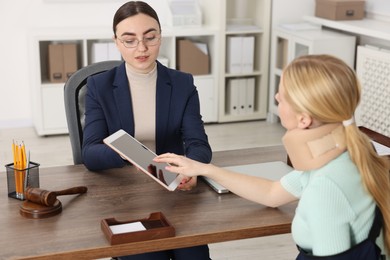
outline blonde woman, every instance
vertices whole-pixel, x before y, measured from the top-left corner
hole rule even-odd
[[[326,55],[311,55],[297,58],[284,69],[278,92],[276,96],[281,123],[287,130],[283,142],[295,169],[277,182],[227,171],[210,164],[203,164],[175,154],[164,154],[156,157],[155,161],[172,163],[167,170],[189,176],[203,175],[212,178],[238,195],[250,200],[272,207],[276,207],[299,199],[292,225],[292,235],[299,249],[298,259],[319,259],[326,256],[330,259],[380,259],[380,254],[386,254],[390,248],[389,161],[377,155],[368,138],[359,130],[354,121],[354,112],[360,100],[361,90],[358,80],[353,70],[342,61],[334,57]],[[381,245],[382,250],[375,245]]]

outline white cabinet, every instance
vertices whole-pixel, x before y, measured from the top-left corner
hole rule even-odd
[[[291,61],[295,58],[303,55],[312,54],[329,54],[337,57],[343,60],[352,68],[354,67],[355,53],[356,38],[357,37],[319,28],[317,29],[299,30],[287,29],[282,27],[278,27],[273,30],[271,45],[270,80],[269,97],[269,111],[268,120],[272,122],[277,120],[278,112],[277,107],[277,103],[274,98],[275,95],[278,91],[279,83],[283,68]]]
[[[196,43],[203,43],[207,45],[207,50],[209,57],[209,74],[199,75],[194,75],[194,83],[198,90],[200,101],[200,108],[203,121],[207,123],[218,122],[218,102],[219,80],[219,66],[220,52],[219,48],[220,44],[220,31],[213,27],[205,27],[187,29],[183,28],[172,31],[168,31],[165,33],[166,37],[169,42],[163,41],[163,48],[160,52],[161,55],[169,59],[169,67],[178,69],[177,58],[178,41],[182,39],[187,39]]]
[[[269,43],[271,6],[271,0],[227,0],[222,2],[222,23],[221,27],[223,33],[222,37],[220,65],[219,109],[219,122],[243,121],[246,120],[265,119],[267,115],[268,81]],[[236,102],[238,107],[250,106],[250,109],[236,109]]]

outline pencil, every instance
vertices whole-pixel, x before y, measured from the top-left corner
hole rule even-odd
[[[24,192],[25,192],[29,183],[28,184],[29,180],[28,182],[29,176],[30,160],[30,151],[28,151],[27,160],[27,165],[26,172],[24,178]]]

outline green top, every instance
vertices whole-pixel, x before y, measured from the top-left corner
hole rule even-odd
[[[300,198],[292,225],[292,234],[296,244],[305,250],[312,253],[317,256],[333,255],[344,251],[367,238],[373,222],[375,214],[375,203],[371,195],[365,190],[358,170],[355,164],[350,159],[348,152],[345,152],[338,157],[319,169],[310,171],[293,171],[282,178],[281,183],[286,190],[298,198]],[[379,241],[378,246],[382,246],[383,241]]]

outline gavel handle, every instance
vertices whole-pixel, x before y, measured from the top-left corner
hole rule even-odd
[[[79,194],[81,194],[87,192],[87,187],[83,186],[79,186],[77,187],[73,187],[71,188],[58,191],[54,191],[52,192],[56,194],[56,196],[66,195]]]

